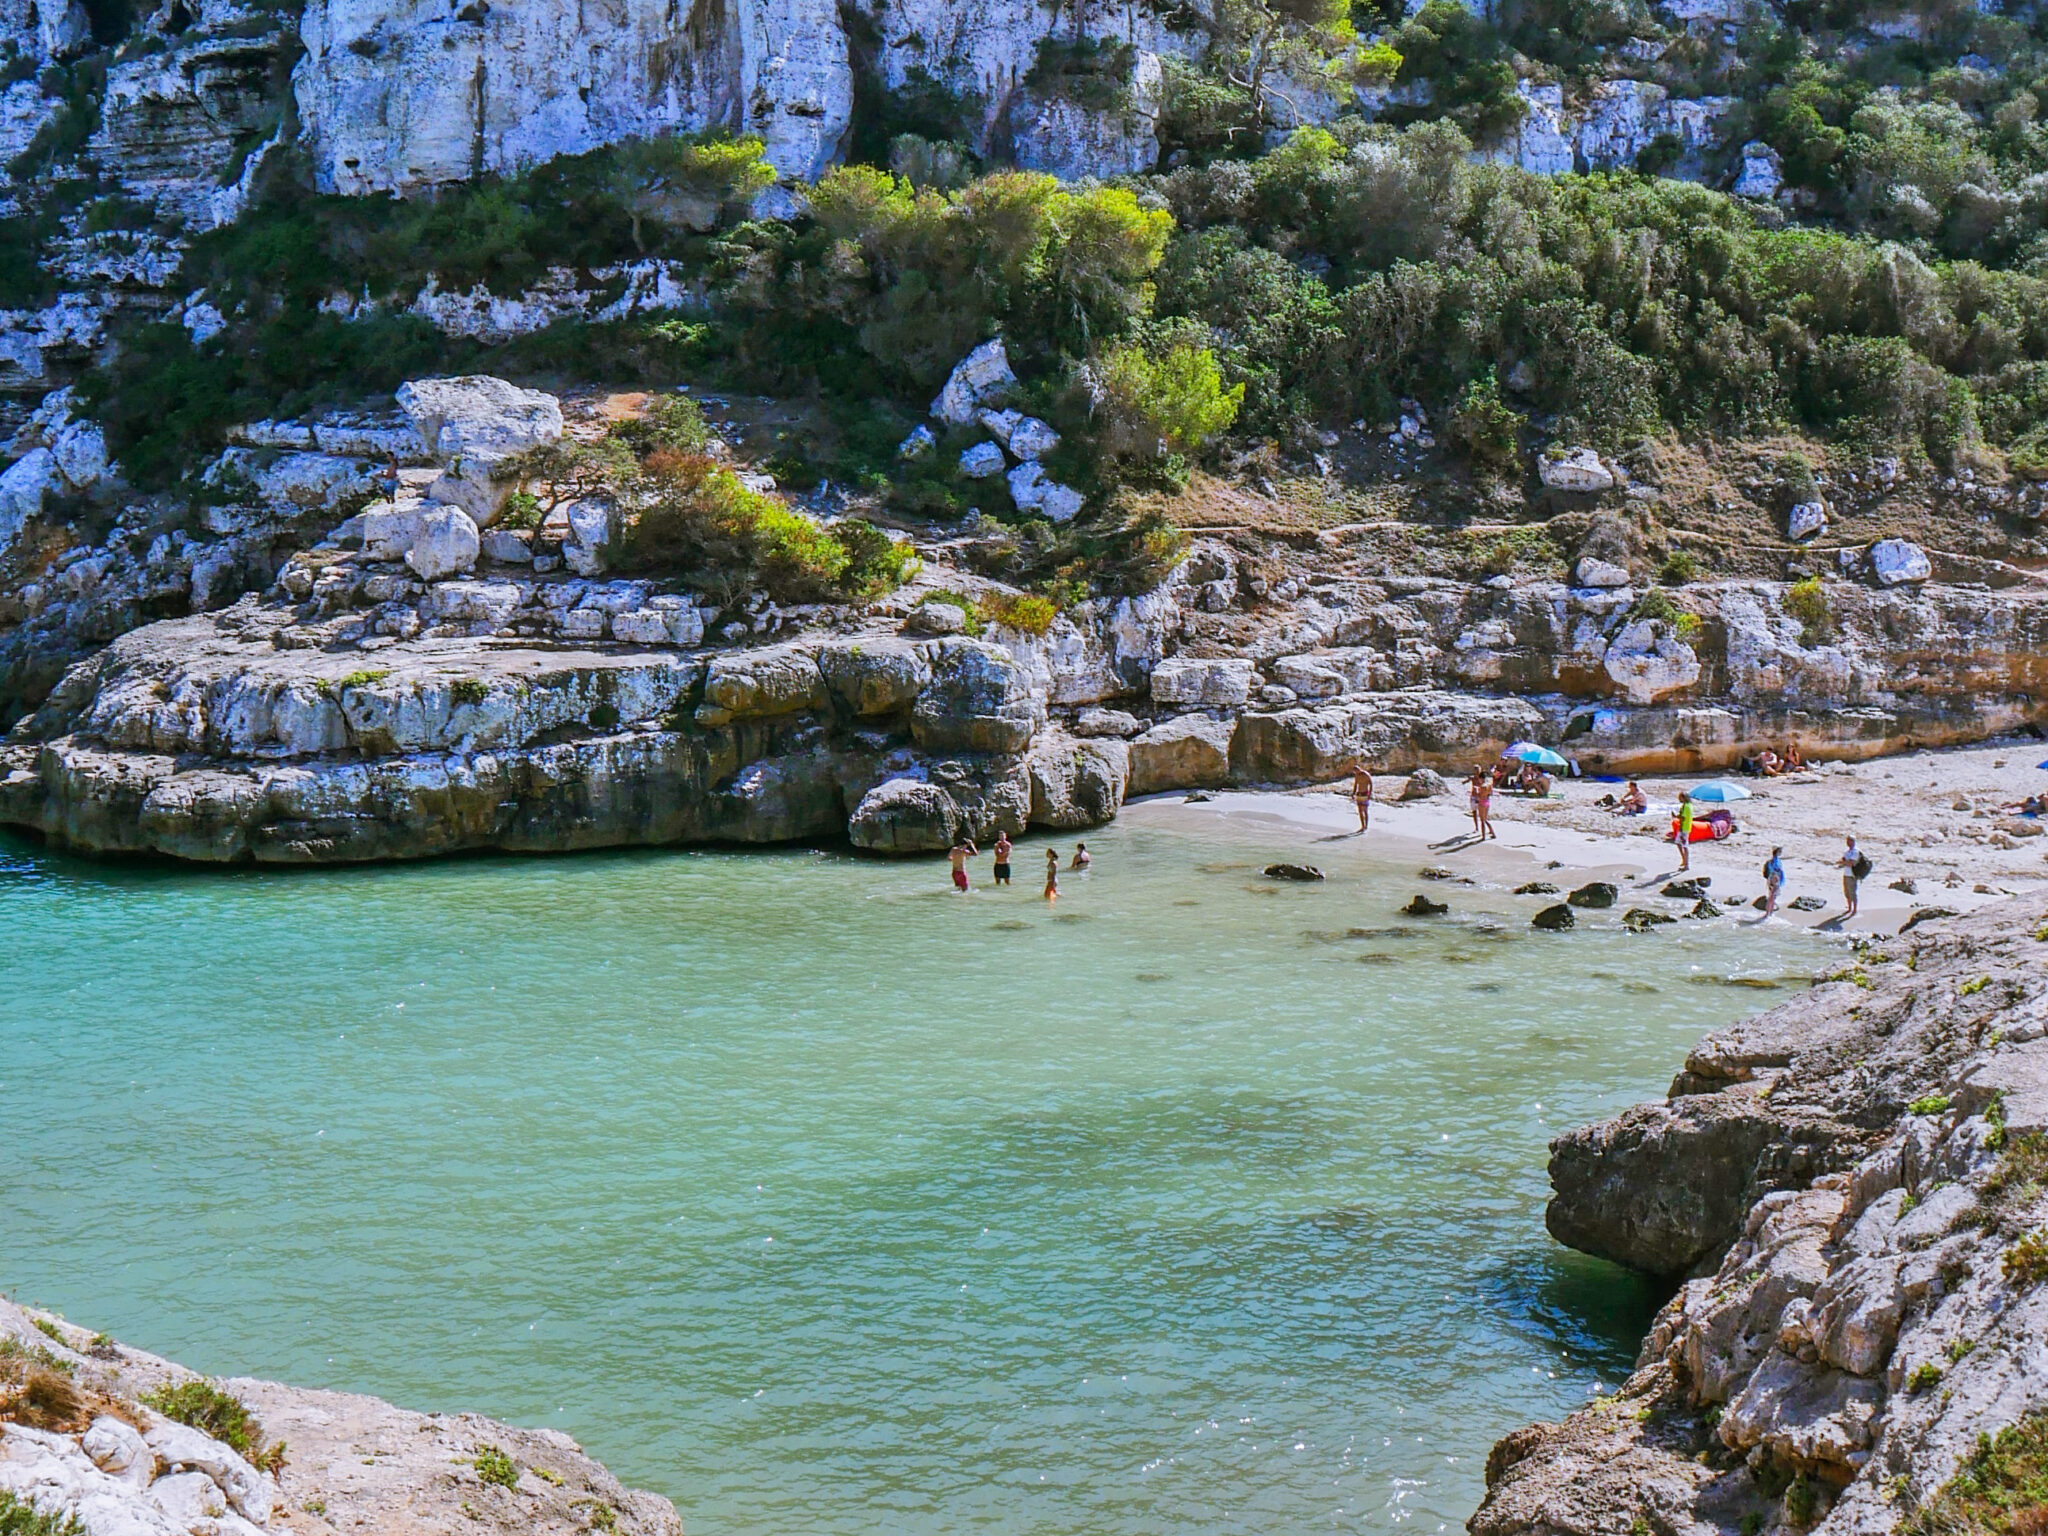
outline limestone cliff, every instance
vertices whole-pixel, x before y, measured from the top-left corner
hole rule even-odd
[[[1558,1425],[1536,1426],[1501,1441],[1488,1461],[1488,1500],[1469,1524],[1475,1536],[1650,1531],[1687,1533],[1812,1529],[1827,1536],[1889,1532],[1933,1499],[1988,1437],[2048,1408],[2048,981],[2042,962],[2048,911],[2024,898],[1959,919],[1935,920],[1871,949],[1811,993],[1701,1041],[1665,1101],[1562,1138],[1553,1145],[1551,1228],[1564,1242],[1653,1272],[1691,1275],[1657,1317],[1633,1375],[1617,1395]]]
[[[255,1536],[268,1530],[327,1536],[340,1531],[497,1532],[555,1536],[594,1529],[628,1536],[681,1536],[682,1523],[666,1498],[627,1488],[559,1431],[520,1429],[473,1414],[420,1414],[363,1395],[304,1389],[244,1377],[209,1383],[185,1368],[54,1317],[0,1299],[0,1494],[91,1536]],[[222,1439],[192,1425],[206,1421]]]

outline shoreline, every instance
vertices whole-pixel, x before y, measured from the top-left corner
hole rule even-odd
[[[1742,781],[1755,797],[1733,807],[1738,830],[1727,840],[1693,844],[1690,870],[1680,871],[1675,847],[1650,830],[1667,828],[1670,802],[1697,778],[1638,777],[1654,808],[1646,817],[1619,817],[1593,804],[1622,786],[1589,779],[1559,781],[1560,798],[1536,802],[1505,793],[1494,796],[1495,841],[1473,843],[1461,785],[1431,800],[1399,802],[1400,775],[1377,776],[1371,831],[1359,836],[1346,782],[1291,789],[1172,791],[1128,801],[1119,816],[1138,826],[1256,826],[1264,833],[1296,836],[1309,863],[1318,844],[1342,837],[1351,851],[1412,858],[1495,888],[1542,879],[1566,891],[1589,880],[1609,880],[1621,888],[1617,908],[1651,899],[1671,880],[1707,876],[1709,898],[1739,924],[1767,921],[1749,903],[1763,891],[1760,867],[1773,846],[1783,846],[1787,877],[1775,922],[1845,934],[1892,935],[1917,911],[1940,909],[1960,914],[2048,887],[2048,838],[1999,832],[1999,804],[2048,789],[2048,773],[2032,767],[2044,744],[2028,739],[1823,766],[1797,777]],[[1858,916],[1848,922],[1836,859],[1844,831],[1859,830],[1858,840],[1877,866],[1860,891]],[[1825,901],[1821,911],[1791,911],[1785,903],[1806,894]],[[1876,806],[1857,802],[1875,788],[1886,796]],[[2048,819],[2026,823],[2048,831]]]

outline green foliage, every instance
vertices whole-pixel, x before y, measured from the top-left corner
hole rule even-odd
[[[1803,643],[1812,644],[1829,637],[1833,629],[1832,611],[1821,582],[1817,576],[1809,576],[1795,583],[1784,593],[1783,604],[1786,613],[1801,623]]]
[[[2004,1277],[2015,1286],[2031,1286],[2048,1279],[2048,1227],[2026,1235],[2002,1256],[2001,1267]]]
[[[1127,110],[1132,100],[1128,87],[1135,51],[1131,44],[1084,35],[1072,37],[1049,35],[1038,40],[1033,63],[1023,82],[1042,96],[1066,99],[1092,111],[1106,113]]]
[[[273,1471],[284,1464],[286,1449],[282,1441],[263,1447],[260,1426],[245,1404],[212,1381],[195,1379],[174,1385],[166,1384],[139,1399],[166,1417],[200,1430],[229,1446],[260,1470]]]
[[[1454,0],[1432,0],[1395,32],[1390,44],[1403,60],[1399,76],[1402,83],[1427,83],[1434,103],[1475,138],[1490,138],[1518,124],[1526,108],[1517,91],[1515,69],[1507,58],[1507,43],[1493,27]]]
[[[1787,1522],[1796,1528],[1804,1529],[1812,1525],[1819,1517],[1824,1507],[1822,1485],[1806,1473],[1802,1472],[1793,1478],[1784,1495],[1784,1511]]]
[[[1449,435],[1475,467],[1495,473],[1507,473],[1519,466],[1520,436],[1527,424],[1527,417],[1509,407],[1503,400],[1492,369],[1468,382],[1449,418]]]
[[[66,1344],[62,1331],[50,1320],[42,1318],[37,1318],[33,1320],[38,1330],[54,1341],[60,1344]]]
[[[479,705],[489,697],[489,686],[480,679],[464,678],[455,680],[450,687],[451,701],[457,705]]]
[[[2026,1415],[1994,1436],[1980,1435],[1974,1454],[1934,1498],[1908,1516],[1900,1528],[1903,1536],[2032,1536],[2039,1528],[2039,1511],[2048,1505],[2048,1411]]]
[[[374,669],[365,668],[354,670],[343,676],[338,683],[338,688],[345,690],[351,688],[369,686],[390,676],[390,669]]]
[[[1097,440],[1107,458],[1145,460],[1195,452],[1210,438],[1228,429],[1236,419],[1246,391],[1243,383],[1225,386],[1213,351],[1181,343],[1156,354],[1137,346],[1116,346],[1105,353],[1093,369]]]
[[[1915,1115],[1933,1116],[1945,1113],[1950,1108],[1950,1100],[1948,1096],[1940,1094],[1932,1094],[1917,1100],[1908,1106],[1908,1112]]]
[[[1686,550],[1676,549],[1669,554],[1659,568],[1658,579],[1666,585],[1682,586],[1698,578],[1698,566],[1696,559]]]
[[[1929,1361],[1920,1363],[1907,1377],[1905,1383],[1906,1390],[1912,1394],[1917,1394],[1930,1390],[1939,1384],[1942,1378],[1942,1370],[1934,1363]]]
[[[473,1461],[473,1466],[480,1480],[487,1484],[510,1488],[516,1487],[519,1474],[516,1464],[502,1449],[494,1445],[488,1445],[479,1449]]]
[[[0,1536],[85,1536],[85,1528],[74,1516],[38,1513],[32,1504],[9,1491],[0,1490]]]
[[[992,591],[984,597],[979,606],[979,616],[985,623],[1001,625],[1032,636],[1042,636],[1048,632],[1058,613],[1058,608],[1049,597],[1031,594],[1021,595]]]

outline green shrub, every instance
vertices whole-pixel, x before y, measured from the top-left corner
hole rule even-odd
[[[1107,352],[1093,369],[1098,414],[1097,437],[1109,457],[1153,459],[1195,451],[1209,438],[1228,429],[1236,419],[1246,391],[1242,383],[1225,387],[1214,352],[1182,343],[1156,355],[1136,346],[1119,346]]]
[[[337,684],[339,689],[345,689],[368,686],[383,680],[391,675],[390,669],[379,669],[364,668],[353,670],[342,677]]]
[[[1520,435],[1527,423],[1526,417],[1504,404],[1492,369],[1468,383],[1449,419],[1449,434],[1474,465],[1496,472],[1510,471],[1519,465]]]
[[[2048,1227],[2026,1235],[2002,1256],[2001,1271],[2009,1282],[2017,1286],[2030,1286],[2048,1279]]]
[[[283,1465],[287,1449],[281,1441],[264,1448],[260,1425],[244,1403],[211,1381],[195,1379],[174,1385],[165,1384],[139,1400],[166,1417],[199,1430],[231,1447],[260,1470],[274,1471]]]
[[[986,595],[979,604],[980,616],[987,624],[999,624],[1032,636],[1042,636],[1048,632],[1058,613],[1056,605],[1047,596],[993,592]]]
[[[1906,1378],[1905,1386],[1908,1393],[1917,1394],[1930,1390],[1942,1380],[1942,1371],[1937,1365],[1930,1361],[1919,1364]]]
[[[471,678],[462,678],[454,681],[450,688],[451,701],[456,705],[474,706],[482,703],[489,697],[489,687],[483,680]]]
[[[1807,577],[1793,584],[1785,593],[1783,603],[1786,612],[1801,624],[1803,642],[1809,644],[1829,638],[1833,631],[1833,616],[1819,577]]]
[[[1915,1115],[1937,1115],[1945,1113],[1951,1105],[1948,1095],[1932,1094],[1915,1101],[1908,1106],[1908,1112]]]
[[[1823,1486],[1806,1473],[1802,1472],[1793,1478],[1784,1495],[1784,1510],[1787,1521],[1796,1528],[1805,1529],[1817,1521],[1824,1508]]]
[[[485,1483],[510,1488],[516,1486],[519,1474],[514,1462],[503,1450],[493,1444],[479,1449],[473,1461],[474,1468],[480,1480]]]

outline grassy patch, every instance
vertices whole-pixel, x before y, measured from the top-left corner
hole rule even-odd
[[[1908,1107],[1909,1114],[1925,1116],[1938,1115],[1946,1112],[1950,1106],[1950,1099],[1947,1095],[1936,1094],[1926,1096],[1911,1103]]]
[[[451,686],[450,693],[452,702],[457,705],[480,705],[488,698],[489,689],[486,683],[479,679],[465,678],[456,680]]]
[[[390,669],[373,669],[365,668],[351,671],[339,680],[338,687],[344,689],[368,686],[383,680],[391,675]]]
[[[2048,1279],[2048,1227],[2028,1234],[2003,1255],[2001,1265],[2003,1276],[2015,1286],[2032,1286]]]
[[[1993,1437],[1981,1435],[1975,1452],[1961,1470],[1928,1504],[1908,1518],[1901,1528],[1902,1536],[2036,1536],[2042,1528],[2041,1511],[2048,1506],[2048,1413],[2035,1412]]]
[[[473,1464],[479,1478],[484,1483],[510,1488],[516,1485],[518,1478],[518,1468],[509,1456],[501,1449],[495,1446],[484,1446],[477,1452]]]
[[[287,1448],[281,1441],[266,1447],[262,1444],[260,1424],[242,1401],[211,1381],[196,1379],[175,1385],[164,1385],[140,1400],[164,1416],[194,1428],[226,1444],[259,1469],[273,1471],[283,1465]]]

